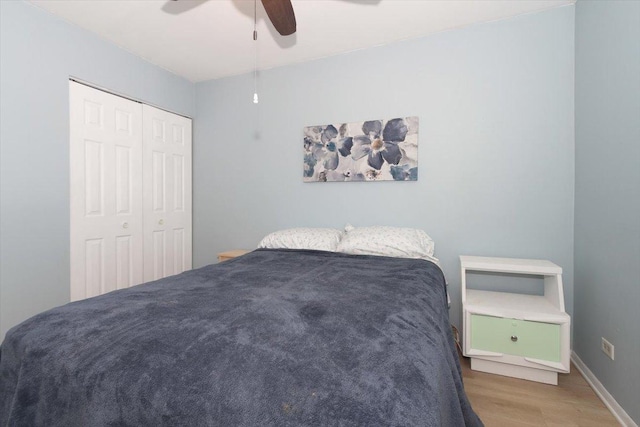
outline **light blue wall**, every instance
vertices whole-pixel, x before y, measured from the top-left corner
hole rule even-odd
[[[29,4],[15,1],[0,1],[0,106],[1,110],[0,161],[0,341],[9,328],[34,314],[69,301],[69,154],[68,77],[74,76],[110,89],[186,115],[194,114],[194,85],[135,56],[126,52],[88,32],[71,25]]]
[[[576,150],[575,239],[575,301],[574,350],[632,418],[640,425],[640,131],[640,1],[585,1],[579,0],[576,8]],[[606,338],[615,345],[615,361],[611,361],[600,349],[601,337]]]
[[[311,62],[264,71],[260,75],[260,104],[252,104],[253,83],[250,74],[197,84],[194,136],[194,263],[198,267],[215,261],[217,252],[231,248],[254,248],[262,236],[276,229],[298,226],[388,225],[418,227],[427,231],[436,241],[436,252],[452,285],[452,321],[460,322],[459,255],[468,254],[549,259],[564,267],[565,297],[569,313],[573,304],[574,78],[574,7],[570,6],[476,26]],[[402,183],[302,183],[302,126],[412,115],[420,116],[419,181]]]

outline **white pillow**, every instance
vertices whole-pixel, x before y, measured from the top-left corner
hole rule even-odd
[[[259,248],[304,249],[328,251],[335,252],[340,241],[344,233],[340,230],[327,228],[294,228],[274,232],[264,237],[258,246]]]
[[[349,254],[364,255],[373,255],[393,257],[412,258],[435,260],[433,256],[434,252],[434,241],[422,230],[410,228],[403,228],[383,226],[361,227],[355,228],[347,224],[345,235],[340,242],[336,251]]]

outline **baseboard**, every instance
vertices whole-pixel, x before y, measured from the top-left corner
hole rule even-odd
[[[618,403],[610,393],[606,389],[593,373],[573,350],[571,353],[571,359],[575,366],[598,396],[599,397],[621,425],[625,427],[638,427],[638,426]]]

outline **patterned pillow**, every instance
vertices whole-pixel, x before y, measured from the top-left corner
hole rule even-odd
[[[414,258],[434,260],[434,242],[424,231],[417,229],[382,226],[362,227],[355,228],[347,224],[345,235],[338,245],[337,251],[350,254],[363,255],[375,255],[393,257]]]
[[[340,241],[344,233],[340,230],[325,228],[294,228],[274,232],[264,237],[257,247],[261,248],[302,249],[319,250],[335,252]]]

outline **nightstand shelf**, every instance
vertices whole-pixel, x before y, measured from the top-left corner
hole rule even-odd
[[[466,308],[473,313],[535,321],[554,322],[565,322],[569,315],[559,310],[543,296],[477,290],[467,289],[466,296]]]
[[[461,265],[463,316],[463,354],[471,358],[472,369],[552,384],[557,384],[557,372],[569,373],[569,347],[570,317],[565,311],[562,284],[562,268],[549,261],[537,260],[460,256]],[[471,271],[543,276],[544,280],[544,295],[530,295],[513,292],[500,292],[468,289],[466,274]]]

